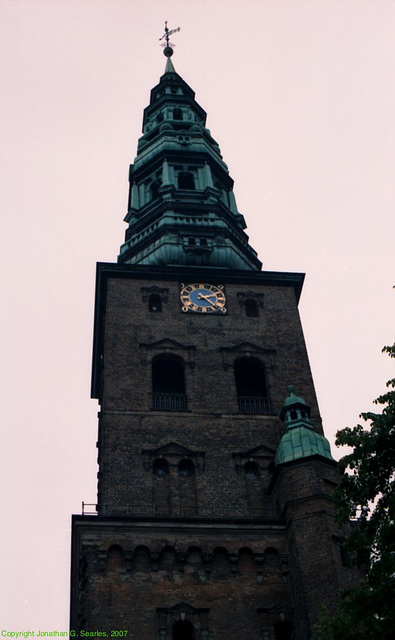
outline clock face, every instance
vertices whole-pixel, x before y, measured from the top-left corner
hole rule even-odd
[[[180,297],[182,305],[182,311],[187,312],[213,314],[223,314],[227,312],[225,305],[226,299],[223,285],[214,285],[203,283],[195,283],[193,284],[181,285]]]

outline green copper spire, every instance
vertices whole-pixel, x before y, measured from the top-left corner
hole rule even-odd
[[[170,57],[168,57],[167,60],[165,69],[165,73],[176,73],[175,69]]]
[[[318,455],[333,461],[328,440],[322,435],[315,431],[314,427],[310,419],[310,408],[305,402],[303,398],[299,397],[294,394],[294,388],[291,384],[288,388],[289,394],[284,403],[280,416],[285,422],[285,431],[282,437],[275,456],[275,464],[278,465],[316,455]]]
[[[167,59],[165,71],[158,84],[151,91],[150,102],[143,114],[143,134],[138,143],[137,155],[129,173],[130,188],[127,214],[125,218],[128,226],[118,259],[120,263],[147,265],[183,265],[203,267],[220,267],[235,270],[261,270],[261,264],[254,249],[249,245],[244,217],[238,210],[233,190],[233,182],[218,145],[206,125],[206,113],[196,101],[194,92],[175,70],[171,60],[173,46],[168,37],[180,28],[169,30],[166,22],[165,33],[159,40],[165,40],[164,53]]]

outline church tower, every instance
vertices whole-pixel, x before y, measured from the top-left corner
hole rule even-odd
[[[167,28],[166,67],[143,115],[143,132],[131,170],[126,236],[116,263],[97,264],[92,394],[100,404],[98,439],[98,494],[95,512],[72,516],[71,628],[79,638],[93,632],[142,640],[310,640],[321,604],[334,607],[339,589],[351,579],[342,561],[340,534],[335,527],[331,497],[339,473],[324,437],[298,311],[304,274],[264,271],[246,233],[244,217],[238,210],[230,176],[219,147],[206,126],[206,115],[192,90],[173,68]]]

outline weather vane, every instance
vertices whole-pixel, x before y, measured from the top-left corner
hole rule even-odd
[[[164,39],[165,39],[165,43],[161,43],[164,48],[163,52],[166,57],[171,57],[173,54],[173,48],[176,44],[171,43],[169,39],[170,35],[174,34],[176,32],[180,31],[180,27],[170,30],[168,29],[167,25],[167,21],[165,21],[165,32],[159,39],[160,41]]]

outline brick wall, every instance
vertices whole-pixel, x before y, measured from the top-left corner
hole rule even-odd
[[[318,431],[322,428],[297,307],[295,278],[261,274],[239,276],[216,271],[176,277],[170,268],[160,277],[148,271],[139,277],[139,269],[113,269],[112,273],[98,287],[94,365],[95,389],[100,397],[98,517],[74,517],[72,564],[72,627],[93,630],[128,629],[136,640],[173,640],[174,623],[192,623],[196,640],[275,640],[310,640],[321,603],[335,604],[339,588],[350,583],[352,575],[341,563],[341,534],[335,526],[330,495],[338,479],[336,466],[316,457],[275,468],[273,459],[285,425],[278,419],[290,383],[312,408],[311,418]],[[152,362],[166,354],[184,365],[186,408],[176,411],[153,410]],[[239,358],[248,363],[252,357],[263,364],[267,393],[262,413],[247,413],[239,408],[234,367]],[[206,282],[225,285],[227,314],[182,313],[179,295],[181,282]],[[161,312],[149,310],[150,291],[163,300]],[[245,300],[254,298],[259,315],[247,316]]]

